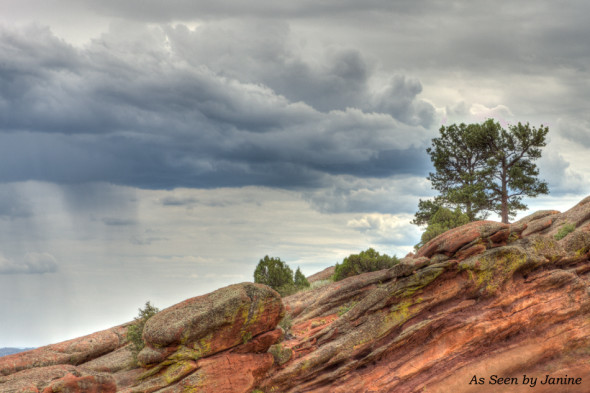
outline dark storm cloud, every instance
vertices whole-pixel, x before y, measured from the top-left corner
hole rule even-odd
[[[229,17],[236,16],[246,17],[250,16],[261,17],[316,17],[324,15],[332,15],[364,12],[370,8],[370,12],[395,8],[399,10],[410,9],[409,2],[402,1],[393,5],[381,0],[370,0],[360,3],[354,0],[337,1],[333,0],[319,2],[308,0],[293,2],[270,2],[262,0],[250,1],[246,3],[229,0],[202,0],[198,1],[184,0],[179,0],[172,3],[164,3],[158,0],[129,0],[125,2],[120,2],[113,0],[98,1],[94,0],[82,0],[89,8],[110,16],[123,16],[130,19],[153,21],[185,20],[193,18]]]
[[[119,25],[83,49],[74,48],[53,36],[47,28],[31,27],[24,31],[1,30],[0,97],[0,181],[39,180],[63,183],[97,181],[151,188],[265,185],[288,188],[321,186],[322,173],[385,176],[395,173],[419,173],[424,169],[416,150],[426,139],[434,111],[431,105],[416,98],[422,87],[417,79],[395,76],[377,92],[369,87],[370,71],[357,51],[339,50],[329,55],[321,65],[311,66],[287,47],[288,33],[280,25],[276,28],[284,33],[274,44],[284,55],[280,61],[259,63],[267,46],[264,40],[254,44],[251,52],[217,61],[224,56],[201,43],[211,41],[207,32],[197,35],[180,27],[163,29],[130,29]],[[287,93],[303,79],[309,83],[289,97]],[[247,63],[258,64],[260,74],[248,72]],[[284,80],[287,85],[280,86],[277,80]]]

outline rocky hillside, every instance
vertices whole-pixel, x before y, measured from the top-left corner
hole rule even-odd
[[[590,196],[565,213],[543,210],[510,225],[489,221],[473,222],[437,237],[390,269],[364,274],[281,299],[278,294],[267,287],[250,283],[233,285],[200,297],[192,298],[160,312],[148,321],[143,334],[147,345],[138,356],[139,366],[135,366],[125,337],[127,324],[66,342],[0,358],[0,391],[4,393],[21,392],[116,392],[169,393],[210,392],[222,393],[319,392],[589,392],[590,388]],[[277,326],[282,319],[287,331]]]

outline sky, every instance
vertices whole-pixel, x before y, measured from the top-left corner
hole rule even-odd
[[[411,224],[419,199],[436,195],[426,178],[432,167],[426,151],[441,126],[494,119],[505,126],[519,122],[549,126],[548,143],[539,162],[540,178],[549,183],[550,195],[525,200],[529,208],[518,217],[543,209],[567,210],[590,193],[590,69],[590,25],[586,22],[590,3],[580,0],[557,4],[551,1],[360,1],[342,0],[279,2],[263,1],[211,0],[0,0],[0,329],[0,347],[36,347],[84,335],[132,320],[147,300],[160,309],[233,283],[251,281],[257,262],[266,255],[279,258],[308,276],[340,261],[348,255],[372,247],[382,253],[404,257],[419,240],[421,229]]]

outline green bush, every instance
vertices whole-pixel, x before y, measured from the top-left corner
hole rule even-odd
[[[159,308],[154,307],[149,301],[145,303],[145,309],[138,309],[139,311],[138,317],[134,318],[134,323],[127,328],[127,339],[130,344],[130,348],[135,362],[137,362],[137,354],[144,348],[145,344],[142,335],[145,324],[149,318],[159,312]]]
[[[284,332],[284,338],[288,340],[291,336],[291,329],[293,320],[290,314],[285,314],[285,315],[279,323],[278,326],[282,328]]]
[[[453,228],[455,228],[470,222],[468,215],[464,214],[458,207],[454,211],[441,206],[431,218],[425,231],[421,237],[421,241],[415,247],[416,251],[418,249],[437,236]]]
[[[368,272],[376,271],[389,268],[399,263],[399,259],[395,256],[391,257],[385,254],[381,255],[371,247],[368,250],[360,252],[359,254],[352,254],[343,260],[342,264],[336,264],[333,279],[334,281],[338,281],[348,277]]]
[[[554,236],[555,240],[560,240],[567,236],[569,233],[573,232],[576,228],[577,227],[573,224],[569,223],[565,223],[565,224],[561,226],[558,232]]]
[[[264,284],[280,292],[279,289],[285,289],[294,285],[293,276],[293,272],[286,263],[277,258],[271,258],[267,255],[262,259],[259,262],[254,272],[254,282]]]
[[[254,272],[254,282],[267,285],[277,291],[283,297],[291,295],[302,289],[309,287],[311,285],[306,278],[301,272],[298,267],[294,276],[292,269],[283,261],[278,258],[271,258],[267,255],[262,259],[259,262]]]
[[[281,365],[285,363],[290,360],[293,354],[292,349],[285,347],[281,344],[275,344],[270,347],[268,351],[273,357],[276,364]]]

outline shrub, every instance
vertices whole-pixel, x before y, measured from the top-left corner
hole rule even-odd
[[[276,364],[281,365],[285,363],[291,359],[293,353],[291,349],[283,346],[282,344],[275,344],[270,347],[268,351],[273,357]]]
[[[285,333],[285,338],[288,338],[291,334],[292,321],[293,321],[291,316],[289,315],[291,314],[285,314],[285,315],[279,323],[278,325],[282,328]]]
[[[130,343],[130,347],[133,357],[134,361],[137,362],[137,354],[144,348],[145,344],[142,335],[145,324],[149,319],[159,311],[159,309],[155,307],[148,301],[146,301],[144,309],[138,309],[140,314],[135,318],[134,323],[127,328],[127,338]]]
[[[444,207],[439,207],[431,218],[425,231],[421,237],[421,241],[414,247],[417,250],[435,237],[449,230],[468,223],[470,223],[469,216],[461,212],[461,211],[458,207],[453,211]]]
[[[569,223],[565,223],[565,224],[561,226],[558,232],[554,236],[555,240],[560,240],[567,236],[569,233],[573,232],[576,228],[577,227],[573,224]]]
[[[272,258],[266,256],[260,260],[254,272],[254,282],[267,285],[277,291],[283,297],[291,295],[301,290],[310,286],[310,284],[298,267],[295,276],[289,266],[278,258]]]
[[[281,291],[285,292],[289,292],[294,285],[293,276],[293,272],[286,263],[277,258],[271,258],[267,255],[262,259],[259,262],[254,272],[254,282],[257,283],[265,284],[281,293]]]
[[[385,254],[381,255],[371,247],[368,250],[360,252],[359,254],[352,254],[343,260],[342,264],[336,264],[333,279],[335,282],[343,279],[349,277],[363,273],[375,271],[389,268],[399,263],[399,259],[395,256],[391,257]]]

